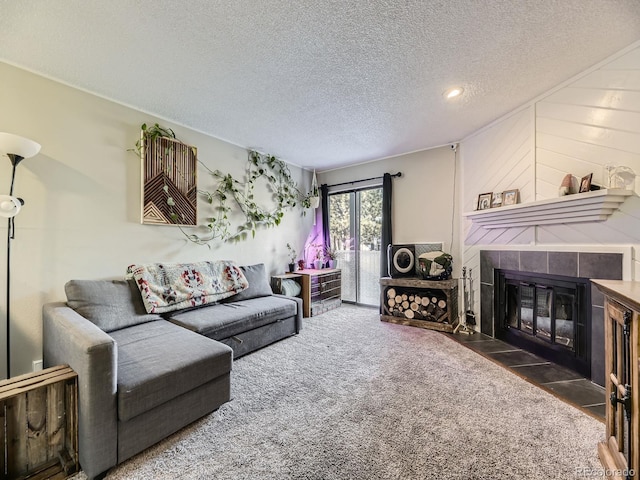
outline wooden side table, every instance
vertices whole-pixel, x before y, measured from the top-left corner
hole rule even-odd
[[[2,449],[0,456],[0,477],[8,479],[62,479],[79,471],[78,450],[78,429],[77,400],[78,390],[77,375],[69,366],[57,366],[40,371],[11,378],[0,382],[0,445]]]

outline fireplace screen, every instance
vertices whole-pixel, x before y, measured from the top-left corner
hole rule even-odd
[[[586,363],[588,355],[587,323],[588,319],[586,279],[573,279],[497,270],[497,284],[499,287],[497,297],[496,336],[524,348],[523,344],[530,344],[533,348],[526,348],[551,360],[566,363],[566,357],[581,363]]]

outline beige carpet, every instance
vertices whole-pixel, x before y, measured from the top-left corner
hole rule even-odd
[[[380,322],[376,310],[348,306],[305,320],[303,332],[236,361],[232,375],[232,402],[109,472],[107,479],[494,479],[564,479],[585,478],[584,469],[601,469],[596,454],[596,443],[604,439],[603,424],[464,347],[442,333]]]

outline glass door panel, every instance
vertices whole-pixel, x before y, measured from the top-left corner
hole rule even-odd
[[[533,334],[534,303],[535,301],[535,287],[525,284],[521,284],[520,292],[521,296],[520,298],[521,306],[521,330],[527,333]]]
[[[376,188],[357,192],[357,204],[359,208],[359,247],[358,251],[360,256],[358,276],[358,302],[369,305],[377,305],[380,300],[380,291],[379,282],[381,269],[380,264],[380,250],[382,231],[382,188]]]
[[[552,290],[545,287],[536,287],[536,319],[535,334],[537,337],[550,342],[552,341],[552,334],[553,328],[551,315],[552,297]]]
[[[329,226],[332,248],[336,251],[337,265],[342,271],[342,301],[373,305],[377,305],[379,301],[380,255],[382,221],[382,188],[377,188],[329,194]]]
[[[337,263],[337,268],[341,268],[342,286],[342,300],[349,302],[357,302],[357,297],[356,268],[357,270],[355,245],[353,231],[352,210],[355,206],[355,199],[352,198],[353,192],[331,194],[328,199],[331,248],[335,251]]]
[[[575,320],[574,316],[576,311],[577,301],[575,292],[568,289],[563,289],[557,288],[555,300],[555,342],[573,350],[574,346],[575,329]]]

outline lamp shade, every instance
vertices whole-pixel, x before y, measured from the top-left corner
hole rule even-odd
[[[34,156],[41,150],[41,145],[34,141],[11,133],[0,132],[0,154],[7,155],[11,155],[11,154],[19,156],[23,158],[29,158]]]
[[[16,216],[19,212],[23,204],[22,200],[16,197],[7,195],[0,195],[0,217],[9,218]]]

